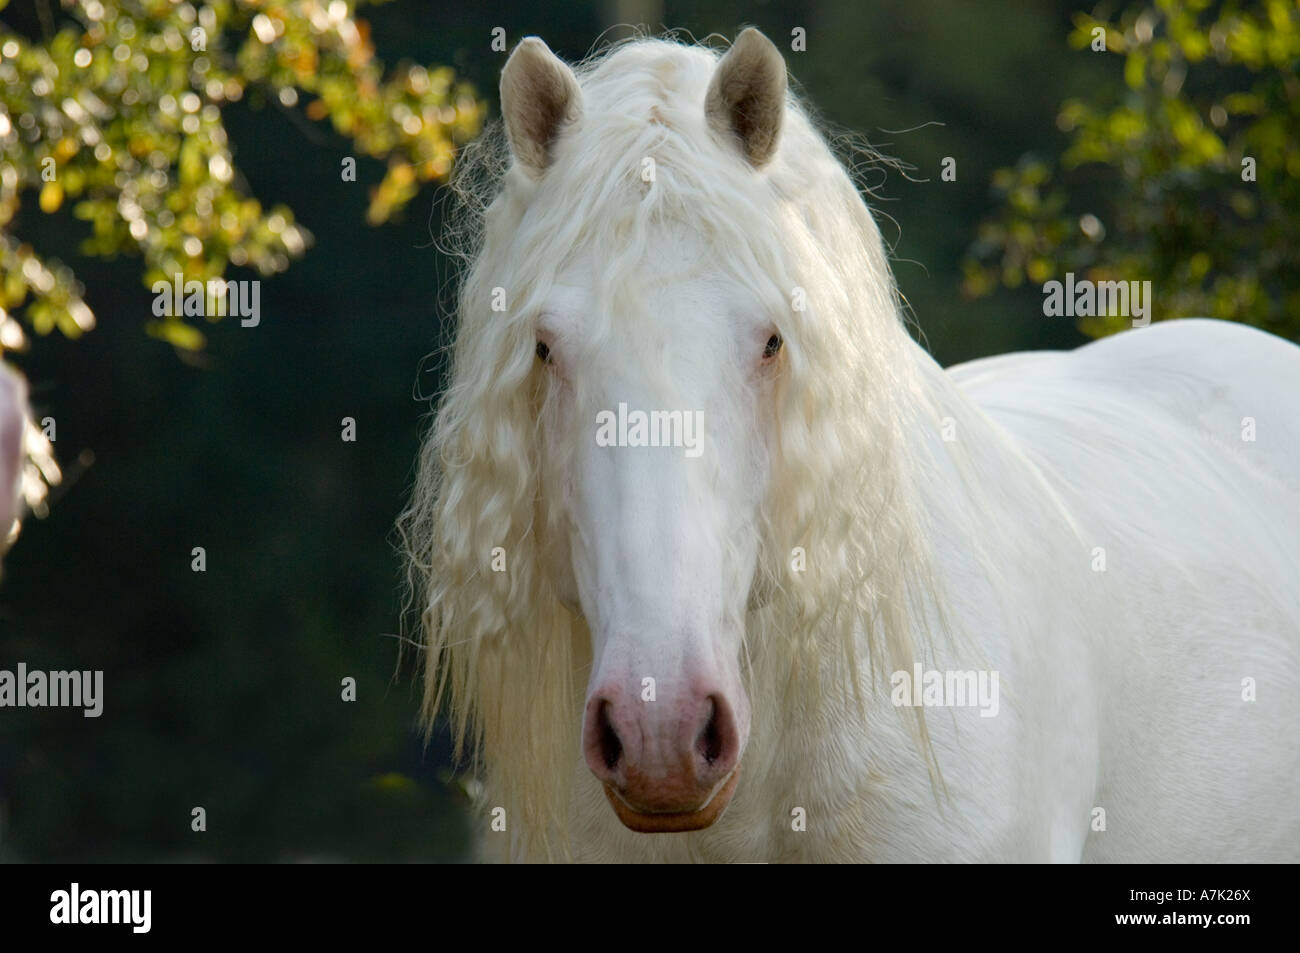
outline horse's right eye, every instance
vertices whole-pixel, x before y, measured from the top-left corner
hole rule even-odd
[[[552,363],[550,351],[548,345],[538,340],[535,351],[537,356],[543,363],[548,364]]]

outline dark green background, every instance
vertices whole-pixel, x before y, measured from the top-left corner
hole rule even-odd
[[[48,520],[28,520],[0,581],[0,667],[105,670],[104,716],[57,709],[0,710],[0,860],[449,860],[465,858],[470,821],[442,731],[426,751],[414,724],[418,700],[412,652],[398,671],[399,564],[391,540],[438,373],[419,369],[440,336],[437,298],[450,266],[435,250],[438,191],[426,188],[395,225],[365,226],[366,187],[380,180],[381,164],[361,158],[357,184],[338,181],[347,143],[300,113],[251,98],[226,112],[238,164],[257,197],[289,204],[317,242],[286,274],[262,284],[262,326],[244,330],[234,318],[210,327],[206,351],[187,359],[143,333],[151,301],[136,260],[88,261],[75,254],[86,227],[66,211],[45,217],[29,201],[16,230],[77,270],[100,326],[81,340],[42,338],[18,362],[30,380],[36,416],[57,418],[57,455],[66,468],[88,451],[95,462],[58,491]],[[895,249],[895,272],[932,351],[945,363],[1010,349],[1074,346],[1084,341],[1068,320],[1044,319],[1035,290],[967,303],[958,295],[960,257],[990,205],[989,174],[1029,150],[1060,151],[1054,117],[1059,101],[1115,76],[1123,61],[1067,49],[1070,2],[729,3],[667,3],[662,21],[701,37],[756,24],[787,51],[792,27],[807,29],[808,52],[786,54],[792,75],[827,120],[859,132],[916,171],[872,178],[883,233]],[[511,43],[533,32],[570,60],[588,52],[615,13],[561,2],[442,4],[408,1],[364,9],[381,59],[453,64],[492,100],[504,55],[490,50],[490,29],[504,26]],[[17,2],[0,16],[16,30],[39,36],[39,23]],[[359,701],[341,702],[340,679],[357,678]],[[938,180],[943,155],[957,159],[957,182]],[[357,442],[340,441],[340,419],[357,419]],[[194,805],[207,809],[207,833],[189,829]],[[189,569],[194,546],[207,550],[207,573]]]

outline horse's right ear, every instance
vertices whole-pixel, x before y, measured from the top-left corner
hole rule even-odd
[[[552,146],[564,126],[576,120],[581,112],[581,92],[576,78],[571,69],[556,56],[542,40],[536,37],[526,37],[513,51],[503,69],[500,84],[501,107],[508,141],[513,155],[517,162],[535,174],[540,174],[550,163]]]

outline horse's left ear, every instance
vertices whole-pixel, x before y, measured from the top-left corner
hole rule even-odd
[[[785,106],[787,87],[786,65],[782,56],[773,43],[758,30],[751,27],[741,32],[731,49],[720,60],[708,89],[705,106],[707,120],[716,133],[729,140],[738,139],[744,156],[754,168],[761,168],[772,158],[777,148]]]
[[[535,174],[540,174],[550,163],[552,145],[565,126],[577,119],[581,111],[581,94],[577,80],[571,69],[552,52],[543,40],[527,36],[514,50],[503,68],[500,84],[501,107],[508,140],[515,159]]]

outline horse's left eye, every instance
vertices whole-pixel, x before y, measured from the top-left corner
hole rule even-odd
[[[773,334],[767,341],[763,355],[764,360],[772,360],[780,350],[783,344],[783,340],[779,334]]]
[[[543,363],[548,364],[552,363],[550,351],[548,345],[538,340],[535,351],[537,356]]]

